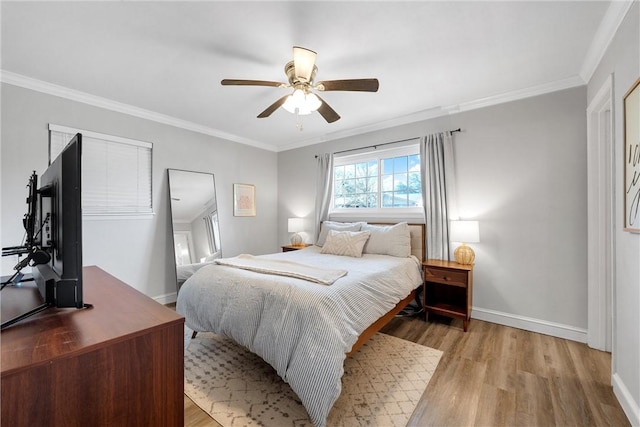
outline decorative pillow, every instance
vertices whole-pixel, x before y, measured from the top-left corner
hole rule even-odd
[[[321,227],[321,231],[319,235],[318,239],[316,243],[317,246],[324,246],[329,230],[344,231],[360,231],[363,224],[367,224],[364,222],[359,222],[347,223],[331,221],[323,221]]]
[[[326,241],[321,250],[321,253],[355,257],[361,257],[362,255],[363,248],[370,234],[369,232],[361,232],[341,231],[329,230]]]
[[[361,231],[370,231],[370,237],[364,246],[363,253],[389,255],[397,257],[409,257],[411,254],[411,239],[409,226],[405,221],[391,226],[382,226],[365,224],[361,227]]]

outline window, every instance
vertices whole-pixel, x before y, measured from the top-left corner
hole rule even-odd
[[[210,254],[215,255],[218,259],[220,256],[219,252],[221,246],[220,241],[220,237],[218,233],[219,227],[218,214],[217,210],[207,214],[203,219],[205,223],[205,228],[207,232],[207,236],[209,247]]]
[[[409,212],[422,212],[422,185],[421,180],[419,147],[415,145],[403,147],[334,158],[333,183],[333,201],[332,212],[345,212],[357,210],[361,213],[366,210],[373,213],[390,212],[390,210]]]
[[[152,186],[151,167],[152,143],[145,142],[50,124],[49,126],[50,140],[49,149],[50,161],[56,158],[76,132],[83,135],[82,157],[82,203],[83,215],[136,215],[152,213]]]

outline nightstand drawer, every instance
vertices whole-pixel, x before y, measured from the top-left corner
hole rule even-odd
[[[453,271],[450,269],[442,269],[430,267],[424,267],[424,280],[427,281],[445,284],[453,286],[467,287],[468,280],[468,276],[466,272],[457,271]]]

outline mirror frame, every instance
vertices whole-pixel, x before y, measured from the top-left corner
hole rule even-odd
[[[208,231],[209,226],[216,228],[210,236],[204,235],[209,248],[207,257],[221,258],[222,254],[219,220],[219,211],[217,201],[217,195],[215,183],[215,177],[213,173],[169,168],[167,170],[169,205],[169,217],[171,221],[171,250],[173,254],[174,268],[174,275],[176,286],[176,293],[178,293],[182,284],[193,272],[212,261],[199,262],[199,259],[205,258],[197,255],[198,249],[202,244],[202,239],[197,239],[193,236],[193,227],[189,225],[189,230],[176,230],[176,223],[176,213],[177,207],[174,203],[177,197],[183,198],[190,195],[185,186],[181,189],[176,187],[179,174],[185,176],[191,174],[200,177],[210,177],[213,192],[189,201],[190,209],[193,213],[189,215],[192,223],[200,217],[204,220],[203,215],[209,215],[214,212],[218,212],[218,223],[212,221],[210,225],[203,225],[204,232]],[[190,254],[190,263],[178,265],[175,236],[176,232],[183,232],[193,237],[188,242]],[[187,267],[179,274],[179,267],[183,265]],[[172,192],[172,173],[174,182]],[[198,240],[201,244],[196,245],[196,240]],[[181,280],[181,275],[187,277]]]

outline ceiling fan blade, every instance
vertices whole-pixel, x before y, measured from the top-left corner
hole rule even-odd
[[[318,96],[322,103],[317,110],[328,123],[332,123],[340,119],[340,115],[327,104],[323,99]]]
[[[354,91],[377,92],[379,85],[378,79],[374,78],[367,79],[354,79],[338,80],[322,81],[316,84],[316,89],[323,91]]]
[[[266,86],[273,87],[288,86],[287,84],[279,82],[258,80],[249,80],[227,79],[223,79],[221,82],[222,85],[229,85],[252,86]]]
[[[257,116],[259,118],[264,118],[268,117],[283,104],[290,95],[288,94],[279,99]]]
[[[311,80],[317,54],[315,52],[305,48],[294,46],[293,48],[294,58],[295,74],[298,78],[308,82]]]

